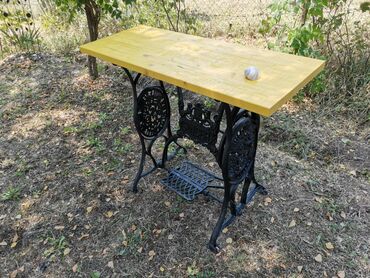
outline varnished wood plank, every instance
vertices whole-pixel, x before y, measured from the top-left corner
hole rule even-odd
[[[266,50],[250,48],[235,44],[144,26],[139,26],[81,46],[81,52],[85,53],[129,69],[183,88],[248,110],[268,117],[279,108],[301,88],[316,76],[324,68],[324,61]],[[260,78],[256,81],[247,80],[244,76],[244,69],[249,66],[256,66],[260,71]]]

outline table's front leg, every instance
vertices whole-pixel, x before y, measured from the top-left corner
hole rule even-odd
[[[254,172],[255,157],[256,155],[260,118],[258,114],[248,112],[235,107],[232,110],[228,105],[225,106],[226,118],[226,124],[227,126],[219,147],[218,162],[222,171],[224,183],[224,199],[219,218],[210,238],[209,247],[213,252],[218,252],[217,239],[220,234],[221,230],[231,224],[237,216],[241,215],[246,204],[250,202],[256,193],[267,194],[266,188],[256,182]],[[240,202],[237,206],[236,197],[236,192],[240,183],[243,183],[242,193]],[[253,189],[249,190],[252,180],[255,185]],[[230,216],[226,218],[227,212],[230,207]]]

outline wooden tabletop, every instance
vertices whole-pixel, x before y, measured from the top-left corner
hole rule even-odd
[[[324,68],[324,61],[266,50],[247,47],[241,45],[149,27],[142,25],[81,46],[81,52],[154,78],[212,98],[265,116],[269,116],[278,109],[300,89],[316,76]],[[250,66],[256,66],[260,72],[260,78],[254,82],[244,78],[244,70]]]

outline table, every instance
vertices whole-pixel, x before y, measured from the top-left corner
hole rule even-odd
[[[136,27],[81,46],[81,52],[101,59],[123,68],[129,79],[133,89],[134,113],[133,119],[140,139],[142,151],[138,171],[133,182],[133,191],[137,193],[139,180],[159,168],[163,168],[168,170],[168,176],[161,181],[166,186],[188,200],[193,200],[197,194],[202,193],[219,200],[207,190],[213,188],[224,190],[220,215],[211,235],[208,245],[211,251],[217,252],[221,249],[217,244],[217,239],[222,229],[231,224],[236,217],[242,214],[243,209],[253,198],[256,193],[267,194],[266,188],[257,182],[254,173],[254,169],[260,121],[260,115],[269,116],[277,110],[323,69],[325,62],[320,60],[254,48],[249,48],[239,45],[140,25]],[[178,142],[178,138],[187,138],[207,148],[214,156],[222,172],[222,178],[190,162],[186,162],[174,169],[167,169],[166,163],[182,149],[186,151]],[[175,85],[177,89],[179,116],[178,130],[174,133],[171,129],[171,105],[163,82]],[[184,100],[183,89],[212,98],[218,102],[217,112],[213,112],[202,103],[192,103]],[[243,70],[249,66],[256,66],[260,71],[260,78],[255,81],[246,80]],[[157,160],[152,153],[153,145],[158,138],[164,138],[165,142],[161,159]],[[138,93],[138,83],[142,74],[159,81],[158,85],[147,86]],[[154,166],[144,173],[144,167],[148,157]],[[236,191],[241,184],[242,190],[240,201],[236,201]],[[171,143],[176,144],[176,149],[170,154],[168,150]],[[225,122],[226,128],[222,128],[221,122]],[[223,185],[212,185],[217,181]]]

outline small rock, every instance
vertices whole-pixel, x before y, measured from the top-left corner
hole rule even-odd
[[[317,262],[321,263],[322,261],[322,256],[323,255],[319,254],[318,255],[314,257],[314,260]]]
[[[296,226],[296,221],[294,220],[292,220],[289,225],[290,228]]]
[[[338,271],[337,276],[340,278],[345,278],[345,271]]]
[[[333,244],[331,242],[327,242],[325,245],[328,250],[333,250],[334,248]]]

